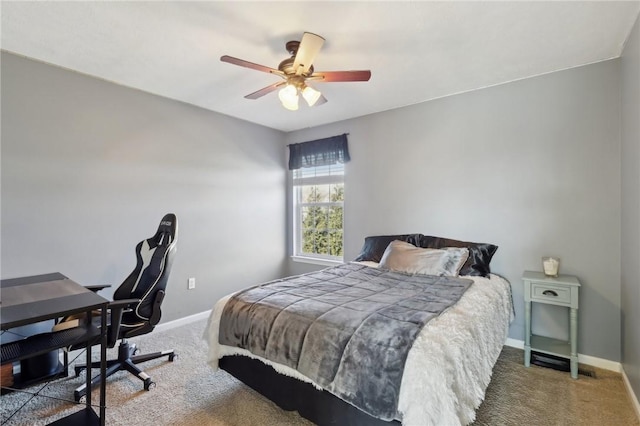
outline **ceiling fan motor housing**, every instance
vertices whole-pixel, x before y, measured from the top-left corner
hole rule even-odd
[[[296,55],[300,45],[300,41],[293,40],[288,42],[284,45],[287,51],[293,58]]]
[[[294,66],[295,54],[293,56],[282,61],[278,66],[278,70],[282,71],[287,76],[297,74]],[[304,77],[308,77],[313,74],[314,70],[313,65],[311,65],[307,72],[303,72],[301,75]],[[293,42],[288,42],[291,43]]]

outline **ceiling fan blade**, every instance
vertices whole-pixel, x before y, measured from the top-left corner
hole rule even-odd
[[[302,38],[295,57],[293,65],[297,75],[300,75],[307,72],[312,65],[314,60],[325,41],[324,37],[311,33],[305,32]]]
[[[368,81],[371,76],[371,70],[356,70],[354,71],[334,71],[316,72],[308,78],[318,82],[341,82],[364,81]]]
[[[256,70],[263,72],[275,74],[282,76],[285,75],[281,71],[265,66],[257,64],[237,58],[225,55],[220,58],[221,61],[240,66]]]
[[[280,87],[286,85],[286,81],[282,81],[271,85],[250,94],[245,96],[245,98],[250,99],[257,99],[263,96],[276,90]]]

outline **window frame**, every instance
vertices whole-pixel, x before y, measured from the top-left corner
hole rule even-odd
[[[290,179],[290,188],[292,199],[292,219],[293,252],[292,259],[299,262],[312,263],[323,265],[332,265],[343,263],[344,259],[344,199],[345,163],[336,163],[336,164],[291,170]],[[325,207],[338,206],[342,208],[342,234],[343,256],[336,256],[314,253],[306,253],[302,251],[303,244],[302,213],[304,206],[314,206]],[[327,185],[330,184],[342,184],[343,190],[343,201],[333,202],[335,201],[309,202],[302,201],[303,186],[318,185]],[[317,176],[318,169],[328,169],[328,174],[323,174]],[[311,170],[309,169],[315,169],[311,172],[312,176],[307,176]]]

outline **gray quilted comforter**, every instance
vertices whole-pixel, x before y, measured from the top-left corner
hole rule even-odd
[[[390,421],[396,417],[399,392],[406,358],[415,338],[426,323],[457,302],[471,284],[471,280],[456,278],[419,275],[412,276],[351,263],[271,282],[245,290],[233,296],[225,306],[221,319],[219,338],[221,344],[244,348],[256,355],[295,369],[335,395],[375,417]]]

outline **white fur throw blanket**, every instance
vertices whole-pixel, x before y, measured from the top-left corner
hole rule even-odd
[[[475,282],[457,303],[425,326],[419,334],[408,354],[400,390],[397,418],[405,425],[465,425],[475,420],[475,411],[481,403],[490,380],[493,368],[507,336],[508,327],[513,315],[510,283],[495,274],[489,278],[469,277]],[[214,369],[218,369],[218,360],[225,355],[242,355],[257,359],[271,366],[280,373],[321,387],[294,369],[275,363],[254,355],[244,349],[218,344],[218,329],[221,315],[228,296],[215,303],[204,336],[209,345],[208,362]]]

